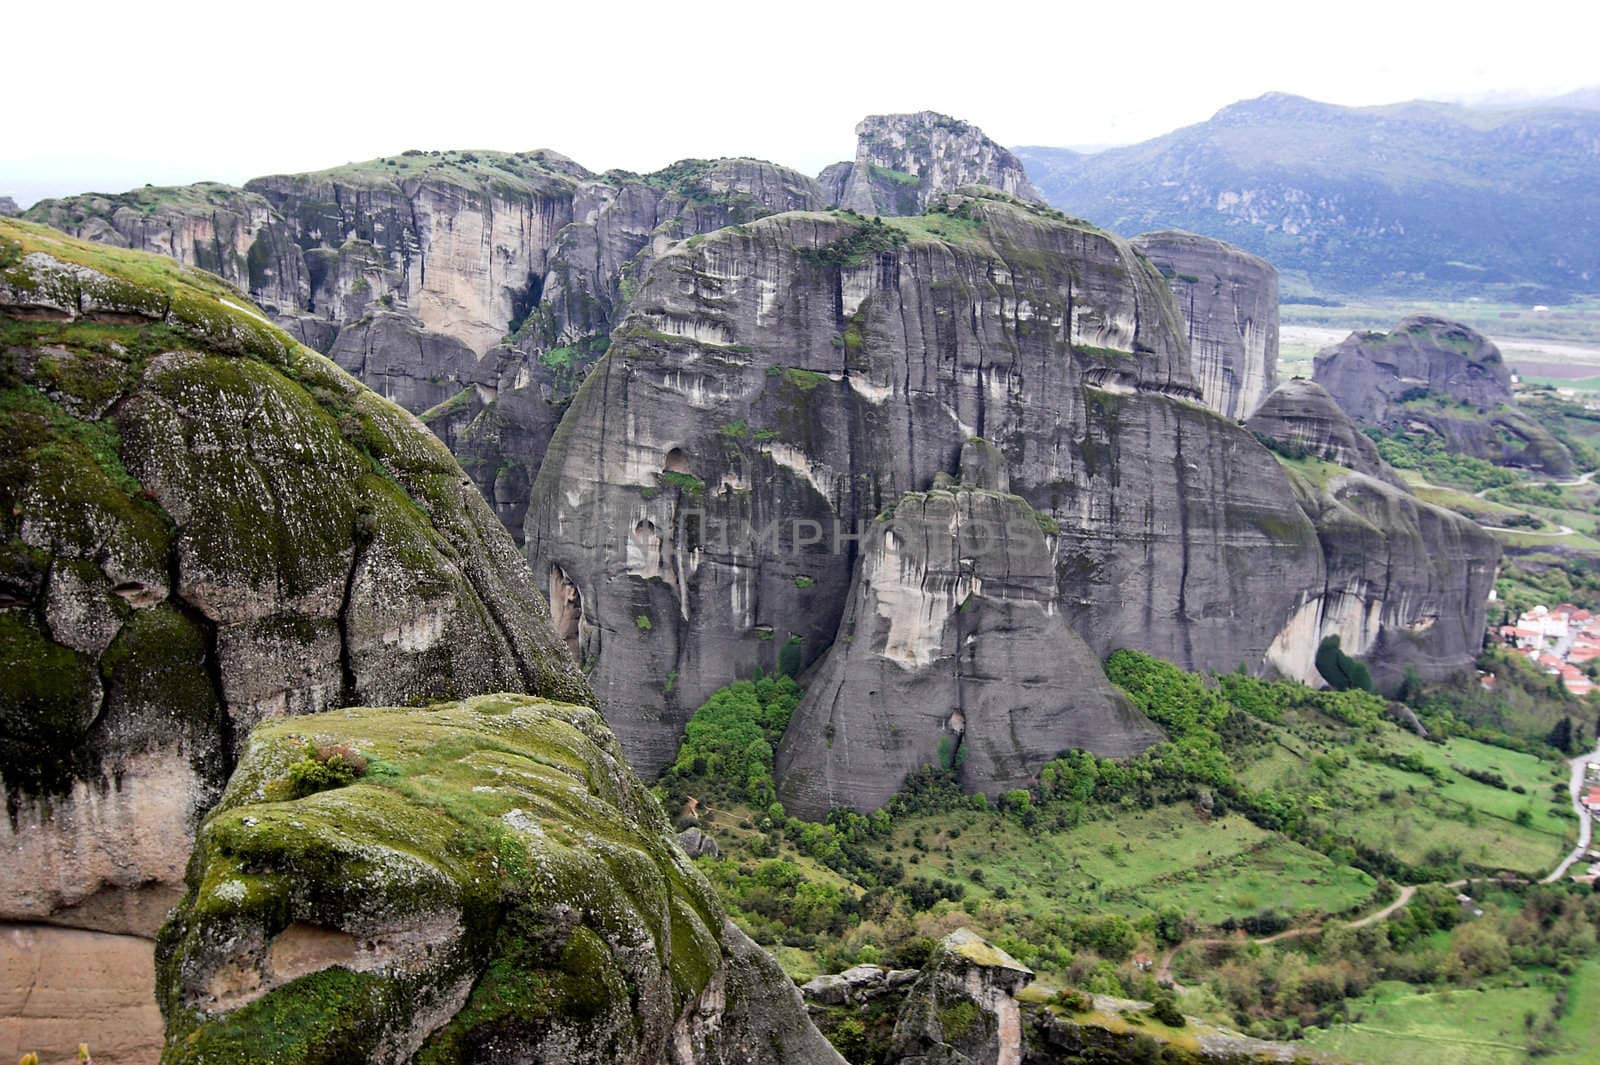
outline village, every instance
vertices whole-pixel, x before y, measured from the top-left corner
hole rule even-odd
[[[1520,615],[1514,624],[1504,625],[1497,630],[1501,640],[1525,655],[1544,672],[1558,678],[1567,692],[1580,698],[1587,697],[1597,686],[1582,668],[1600,657],[1600,615],[1570,604],[1562,604],[1552,609],[1539,605]]]

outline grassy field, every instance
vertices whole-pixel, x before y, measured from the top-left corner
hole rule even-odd
[[[1003,897],[1023,902],[1024,907],[1075,907],[1136,917],[1172,904],[1208,925],[1270,908],[1307,916],[1347,911],[1368,901],[1376,884],[1370,876],[1258,827],[1238,814],[1204,822],[1189,805],[1124,812],[1065,830],[1032,834],[1014,824],[975,814],[913,819],[897,832],[893,846],[918,855],[919,863],[907,870],[964,882],[970,897]],[[920,832],[927,855],[917,853],[914,842]]]
[[[1530,1011],[1539,1017],[1549,1010],[1551,990],[1541,987],[1514,987],[1417,993],[1411,985],[1396,983],[1379,984],[1353,1008],[1352,1016],[1361,1020],[1310,1034],[1306,1041],[1313,1048],[1341,1057],[1374,1065],[1524,1065],[1529,1059],[1523,1018]]]
[[[1371,845],[1381,846],[1410,864],[1431,863],[1441,852],[1458,854],[1463,862],[1482,871],[1504,870],[1526,874],[1543,873],[1559,860],[1575,827],[1565,801],[1552,802],[1552,785],[1565,779],[1556,763],[1457,737],[1439,746],[1398,730],[1384,731],[1380,750],[1402,756],[1415,756],[1434,769],[1441,779],[1356,757],[1341,740],[1339,730],[1303,719],[1290,727],[1270,755],[1248,766],[1240,776],[1252,787],[1272,787],[1310,795],[1323,806],[1327,818]],[[1455,768],[1500,774],[1507,786],[1504,790],[1466,777]],[[1526,810],[1527,824],[1518,824],[1517,817]]]

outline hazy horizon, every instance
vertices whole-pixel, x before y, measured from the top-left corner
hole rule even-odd
[[[1600,28],[1600,9],[1580,3],[1524,4],[1516,21],[1454,20],[1371,2],[1348,3],[1337,22],[1298,23],[1279,6],[1255,2],[1202,10],[1158,3],[1133,17],[1118,11],[1009,11],[989,38],[933,7],[910,17],[860,5],[818,3],[801,22],[719,0],[679,11],[623,4],[598,23],[578,8],[508,13],[472,0],[450,7],[450,20],[427,25],[291,0],[262,15],[232,14],[186,0],[133,9],[94,0],[82,20],[101,32],[73,43],[74,65],[64,74],[51,47],[22,50],[11,57],[23,84],[49,85],[50,106],[21,109],[0,148],[0,192],[25,205],[47,196],[216,179],[234,184],[261,174],[319,169],[410,149],[553,149],[591,168],[649,171],[685,157],[755,156],[811,173],[853,154],[853,126],[865,114],[929,109],[970,120],[1003,144],[1101,148],[1141,141],[1205,119],[1229,104],[1276,90],[1352,107],[1426,99],[1460,102],[1547,98],[1594,84],[1589,46]],[[56,14],[33,6],[10,20],[16,38],[50,41]]]

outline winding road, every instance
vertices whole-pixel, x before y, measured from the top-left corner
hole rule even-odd
[[[1580,800],[1585,777],[1584,768],[1586,763],[1592,761],[1600,762],[1600,740],[1597,740],[1596,748],[1570,760],[1570,790],[1572,807],[1579,818],[1580,823],[1578,843],[1552,873],[1542,879],[1540,883],[1551,883],[1565,875],[1569,869],[1588,849],[1591,841],[1593,821]]]
[[[1577,534],[1578,530],[1558,522],[1556,530],[1532,530],[1485,524],[1478,521],[1479,527],[1492,532],[1504,532],[1524,536],[1559,538]],[[1557,488],[1576,487],[1592,480],[1600,470],[1591,470],[1576,478],[1565,481],[1535,481],[1525,482],[1518,487],[1553,487]],[[1474,498],[1486,499],[1488,493],[1497,489],[1487,488],[1473,493]]]
[[[1593,823],[1580,799],[1585,779],[1585,763],[1600,760],[1600,739],[1595,749],[1570,759],[1569,789],[1572,806],[1579,818],[1579,836],[1577,844],[1550,874],[1540,879],[1539,883],[1551,883],[1561,879],[1588,850],[1591,842]],[[1217,937],[1184,941],[1164,952],[1155,970],[1156,982],[1171,986],[1176,992],[1188,990],[1172,976],[1172,963],[1178,950],[1187,946],[1203,946],[1245,940],[1241,933],[1229,939]],[[1397,897],[1378,910],[1359,918],[1341,922],[1342,927],[1357,928],[1372,925],[1391,916],[1410,902],[1416,895],[1419,885],[1403,885]],[[1314,924],[1289,929],[1267,936],[1255,938],[1251,942],[1266,944],[1313,934],[1324,927],[1322,921]],[[1460,888],[1469,882],[1463,879],[1447,883],[1445,887]],[[1592,471],[1584,479],[1594,476]],[[1520,879],[1512,882],[1528,883]]]

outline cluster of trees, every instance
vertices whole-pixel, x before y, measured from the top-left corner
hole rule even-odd
[[[1430,434],[1420,435],[1390,434],[1369,428],[1365,433],[1373,439],[1383,460],[1398,469],[1415,469],[1420,471],[1433,483],[1476,491],[1507,486],[1519,481],[1518,474],[1475,457],[1453,452],[1441,437]]]
[[[692,783],[700,798],[711,798],[765,807],[777,800],[773,776],[774,751],[803,692],[793,678],[783,674],[736,682],[716,691],[691,717],[674,764],[664,773],[661,783],[668,796],[681,806]]]

